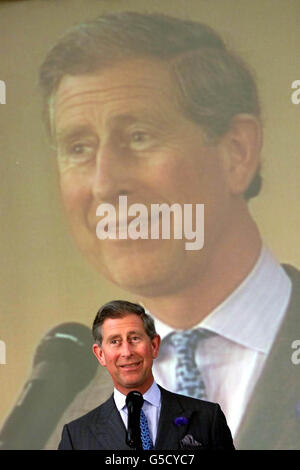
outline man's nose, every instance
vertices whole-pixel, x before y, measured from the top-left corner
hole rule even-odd
[[[132,348],[131,344],[127,341],[124,341],[121,346],[121,356],[126,357],[130,357],[132,354]]]
[[[93,195],[96,200],[108,202],[115,202],[119,195],[127,195],[130,191],[130,177],[128,169],[128,163],[126,156],[120,147],[112,142],[107,142],[102,144],[97,153],[92,185],[92,189]]]

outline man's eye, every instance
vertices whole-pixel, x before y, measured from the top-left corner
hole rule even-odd
[[[136,336],[132,337],[131,340],[135,342],[138,341],[139,341],[140,337]]]
[[[87,143],[76,143],[72,145],[71,145],[68,150],[68,153],[72,155],[81,156],[87,155],[88,156],[93,154],[94,150],[93,146],[91,144]]]
[[[146,140],[149,136],[150,135],[145,132],[140,131],[134,132],[131,136],[131,140],[134,142],[140,142]]]
[[[146,149],[151,146],[154,142],[154,139],[152,135],[145,131],[135,131],[130,134],[130,147],[134,150],[141,150]]]
[[[88,162],[94,158],[97,151],[96,142],[76,140],[68,142],[61,142],[58,146],[58,159],[61,164],[66,165],[71,165],[80,164]]]
[[[85,148],[83,144],[75,144],[77,145],[73,145],[70,149],[70,152],[76,154],[80,154],[84,152]]]

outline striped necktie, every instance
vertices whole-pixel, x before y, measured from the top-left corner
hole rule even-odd
[[[198,342],[203,338],[211,335],[212,333],[203,329],[198,329],[196,330],[188,330],[171,334],[170,339],[171,344],[175,348],[177,361],[176,368],[176,392],[180,394],[200,399],[207,399],[204,381],[200,371],[195,361],[195,349]]]
[[[141,408],[140,421],[141,437],[143,450],[152,450],[153,448],[153,443],[150,434],[147,419],[143,410]]]

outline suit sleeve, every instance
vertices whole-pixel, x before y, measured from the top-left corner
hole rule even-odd
[[[212,430],[213,434],[212,438],[213,442],[213,446],[214,450],[235,450],[232,437],[231,432],[227,424],[226,418],[219,405],[217,404],[215,413],[214,418]]]
[[[74,449],[68,426],[66,425],[64,425],[62,433],[62,437],[58,447],[58,450],[72,450]]]

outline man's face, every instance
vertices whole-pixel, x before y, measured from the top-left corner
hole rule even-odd
[[[228,201],[219,149],[207,143],[202,129],[186,118],[176,104],[174,85],[167,68],[159,62],[137,59],[120,63],[93,75],[65,76],[60,84],[54,100],[53,111],[53,128],[57,143],[61,190],[64,204],[74,236],[80,248],[97,270],[110,280],[124,288],[142,295],[151,296],[174,291],[196,277],[213,252],[215,243],[224,231]],[[128,206],[135,203],[142,203],[150,210],[151,204],[175,204],[201,204],[205,204],[205,236],[204,249],[197,251],[186,251],[185,246],[186,239],[132,240],[99,240],[96,235],[96,226],[100,219],[96,215],[96,209],[100,203],[111,203],[118,210],[119,195],[126,195]]]
[[[120,392],[126,395],[131,390],[138,390],[143,394],[152,384],[153,380],[152,369],[153,359],[157,357],[161,338],[157,335],[151,340],[145,331],[143,323],[140,317],[134,314],[127,314],[122,318],[107,318],[102,325],[102,343],[101,347],[95,344],[93,348],[95,354],[101,365],[106,367],[112,378],[115,386]]]

